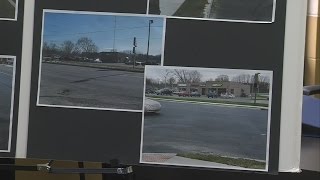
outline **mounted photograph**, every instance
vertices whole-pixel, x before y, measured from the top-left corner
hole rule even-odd
[[[270,124],[273,71],[257,70],[182,67],[166,66],[146,66],[145,75],[145,84],[144,111],[142,127],[140,163],[151,164],[183,166],[215,168],[263,171],[268,171]]]
[[[12,121],[13,103],[14,92],[15,72],[15,57],[13,56],[0,55],[0,152],[10,152],[11,142]]]
[[[151,14],[165,15],[169,17],[176,18],[196,19],[211,20],[238,21],[243,22],[251,22],[270,23],[274,22],[276,0],[149,0],[148,13]]]
[[[17,14],[18,4],[18,0],[0,0],[0,20],[17,20]]]
[[[76,108],[103,109],[125,111],[137,111],[141,112],[143,108],[143,91],[144,83],[143,81],[145,65],[161,65],[164,46],[165,17],[128,14],[103,13],[72,11],[45,10],[43,14],[43,25],[42,44],[40,64],[38,95],[37,106],[46,106]]]

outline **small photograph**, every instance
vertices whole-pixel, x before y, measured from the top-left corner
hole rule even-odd
[[[15,71],[15,57],[11,56],[6,56],[0,55],[0,152],[10,152],[11,136],[12,121],[13,101],[14,93]]]
[[[38,106],[46,106],[74,108],[103,109],[125,111],[143,111],[143,105],[144,71],[145,65],[161,65],[164,46],[165,24],[165,17],[128,14],[103,13],[72,11],[45,10],[43,16],[43,25],[42,44],[40,64],[38,99]]]
[[[144,112],[143,119],[140,162],[147,164],[154,164],[199,167],[262,171],[268,171],[269,138],[271,106],[272,77],[273,71],[206,68],[151,66],[147,66],[145,74],[145,85]]]
[[[237,21],[260,22],[270,23],[274,21],[275,10],[276,0],[149,0],[149,14],[165,15],[170,17],[194,19],[216,20]]]
[[[18,4],[18,0],[0,0],[0,20],[17,20],[17,12]]]

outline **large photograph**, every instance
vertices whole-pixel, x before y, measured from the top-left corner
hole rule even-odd
[[[10,152],[11,142],[12,119],[13,103],[14,92],[15,72],[15,57],[11,56],[8,56],[0,55],[0,152]]]
[[[43,23],[42,44],[40,64],[38,98],[38,106],[44,106],[116,110],[123,111],[137,111],[141,112],[143,109],[143,103],[144,71],[145,65],[161,65],[164,47],[165,23],[164,17],[158,16],[153,16],[129,14],[103,13],[71,11],[45,10],[43,14]]]
[[[149,4],[148,8],[149,14],[154,14],[165,15],[170,17],[212,20],[240,21],[255,22],[261,22],[270,23],[274,21],[275,12],[276,0],[149,0]]]
[[[272,71],[206,68],[151,66],[147,66],[145,74],[145,90],[143,123],[142,130],[140,163],[185,166],[217,168],[264,171],[268,171],[268,163],[272,84]]]
[[[18,0],[0,0],[0,20],[17,20],[17,14],[18,4]]]

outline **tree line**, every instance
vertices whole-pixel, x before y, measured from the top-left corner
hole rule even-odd
[[[98,46],[95,44],[93,40],[87,37],[81,37],[75,42],[68,40],[64,41],[60,44],[52,42],[43,42],[43,57],[52,57],[57,56],[64,57],[64,60],[71,59],[75,59],[71,57],[80,57],[94,59],[99,58],[105,62],[124,62],[129,61],[133,59],[133,54],[131,50],[124,50],[118,53],[114,48],[110,55],[109,52],[99,52]],[[148,57],[148,61],[160,63],[161,61],[161,55],[148,55],[141,53],[143,52],[136,51],[135,55],[135,59],[141,61],[145,61]]]
[[[202,80],[203,76],[202,75],[199,71],[195,70],[188,70],[175,69],[171,70],[166,70],[161,73],[157,79],[148,78],[147,76],[146,80],[146,84],[149,86],[154,87],[172,87],[172,89],[175,84],[186,84],[199,83],[203,82]],[[235,76],[231,78],[228,75],[222,74],[215,78],[211,78],[206,81],[227,82],[233,82],[251,85],[254,83],[254,75],[246,74],[242,74]],[[264,92],[268,92],[268,90],[270,86],[270,78],[267,76],[260,75],[259,78],[259,88]]]
[[[78,56],[84,53],[94,53],[98,52],[98,47],[93,41],[93,40],[87,37],[81,37],[75,42],[68,40],[65,41],[60,44],[57,44],[53,42],[50,43],[46,42],[43,43],[43,56],[52,56],[56,55],[65,56]]]

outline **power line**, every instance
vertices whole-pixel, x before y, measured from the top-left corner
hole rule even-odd
[[[139,26],[141,27],[136,27],[120,28],[114,28],[107,30],[94,31],[90,32],[84,32],[72,33],[60,34],[54,35],[48,34],[50,35],[43,35],[46,36],[66,36],[71,35],[84,34],[88,34],[101,33],[110,31],[119,30],[128,30],[142,28],[148,28],[148,26]],[[154,27],[159,27],[163,28],[163,26],[151,26]]]
[[[53,42],[58,42],[62,43],[66,41],[69,41],[67,40],[48,40],[46,41]],[[132,40],[132,37],[128,37],[130,38],[117,38],[114,40]],[[108,40],[112,41],[114,39],[107,39],[102,41],[108,41]],[[146,38],[135,38],[138,39],[142,39],[140,40],[144,39],[148,39]],[[149,38],[152,39],[163,39],[161,38]]]

